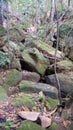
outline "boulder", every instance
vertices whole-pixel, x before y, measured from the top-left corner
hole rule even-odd
[[[30,37],[30,41],[28,38],[25,43],[25,48],[31,48],[35,47],[36,48],[41,52],[42,52],[44,56],[50,59],[54,60],[55,56],[55,48],[48,44],[47,44],[41,40],[32,40]],[[58,50],[57,52],[56,59],[57,57],[57,61],[63,60],[64,56],[64,53]],[[30,42],[27,42],[28,39]],[[50,44],[50,41],[49,42]]]
[[[48,129],[49,130],[57,130],[58,126],[58,124],[54,122],[52,124]]]
[[[36,48],[31,48],[24,50],[22,53],[22,58],[24,66],[28,66],[28,69],[31,71],[35,71],[42,75],[44,75],[45,72],[49,64],[49,60],[43,56],[43,54]]]
[[[42,55],[44,55],[49,58],[54,59],[55,57],[55,48],[54,48],[51,46],[40,40],[35,40],[37,41],[33,41],[33,43],[36,47],[37,48],[44,54]],[[57,51],[57,56],[56,54],[57,61],[59,61],[63,59],[64,58],[64,54],[60,51]]]
[[[13,27],[9,29],[9,39],[12,41],[16,41],[20,42],[24,40],[25,39],[25,35],[23,30],[21,28]]]
[[[67,72],[63,73],[58,73],[57,75],[60,83],[60,87],[62,94],[62,96],[66,96],[67,94],[72,92],[73,90],[73,72]],[[45,77],[46,83],[50,84],[56,87],[56,83],[55,74],[51,75],[49,75]]]
[[[58,92],[56,88],[50,85],[41,83],[31,82],[33,81],[29,81],[25,80],[27,81],[21,81],[19,84],[19,90],[22,91],[26,92],[24,91],[29,92],[33,92],[37,93],[41,91],[43,91],[45,95],[46,95],[53,98],[57,98],[58,96]]]
[[[33,107],[35,103],[32,97],[34,96],[28,94],[20,93],[18,96],[13,99],[12,103],[16,106],[19,107],[17,106],[21,107],[19,106],[24,106],[29,108],[32,109],[32,107]]]
[[[1,24],[0,27],[0,37],[5,36],[5,35],[7,32],[3,26]]]
[[[6,91],[5,92],[4,87],[3,89],[1,85],[0,88],[0,103],[2,103],[7,102],[9,98],[8,97]]]
[[[68,60],[63,60],[59,62],[57,62],[57,69],[60,70],[61,73],[61,70],[70,71],[71,70],[72,72],[73,68],[73,64],[70,60],[66,59]]]
[[[16,55],[18,58],[20,56],[20,52],[24,50],[24,45],[23,47],[22,43],[17,44],[19,43],[15,42],[16,41],[10,41],[9,39],[9,43],[6,43],[6,45],[2,47],[3,51],[7,53],[9,53],[10,50],[10,55],[14,55],[12,56]]]
[[[38,82],[40,79],[40,75],[39,74],[35,72],[31,72],[27,71],[23,70],[25,71],[22,71],[22,80],[27,80],[35,82]]]
[[[19,128],[16,129],[19,130],[47,130],[43,128],[39,125],[35,123],[30,121],[28,121],[24,122]]]
[[[12,86],[17,85],[22,79],[22,73],[19,71],[15,69],[10,69],[12,70],[7,70],[5,74],[4,84],[5,84],[11,87]]]
[[[12,69],[16,69],[20,71],[21,71],[21,66],[20,62],[18,58],[13,57],[11,60],[10,65],[11,70]]]
[[[59,62],[57,62],[56,66],[58,74],[59,72],[68,71],[72,71],[73,69],[73,64],[70,60],[66,59],[67,60],[63,60]],[[53,64],[49,66],[47,70],[47,73],[54,72],[54,64]]]

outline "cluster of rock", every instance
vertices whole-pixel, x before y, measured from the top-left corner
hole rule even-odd
[[[22,76],[21,80],[24,80],[24,84],[26,84],[25,80],[27,80],[28,85],[23,85],[27,87],[30,86],[40,89],[42,91],[46,91],[47,94],[48,90],[48,87],[52,88],[53,93],[55,93],[56,87],[56,83],[54,71],[55,53],[55,48],[51,46],[52,44],[47,44],[44,42],[40,40],[38,40],[24,33],[24,31],[15,27],[10,29],[9,30],[9,36],[7,36],[6,30],[2,27],[0,34],[0,40],[1,38],[0,46],[0,50],[1,50],[6,53],[10,55],[10,65],[11,70],[7,70],[6,75],[7,77],[7,73],[8,71],[13,73],[14,71],[14,69],[19,72]],[[73,72],[71,72],[73,69],[73,65],[72,61],[67,58],[63,52],[58,50],[56,56],[57,64],[56,64],[58,76],[61,86],[61,90],[65,95],[69,92],[72,91],[73,83],[72,79],[73,75]],[[13,79],[16,80],[18,76],[18,75],[13,74]],[[45,80],[45,82],[44,84],[38,82],[43,79]],[[2,78],[0,82],[4,84],[3,80]],[[7,37],[9,37],[9,41],[7,41]],[[36,82],[32,84],[34,85],[29,85],[33,83],[30,82]],[[45,85],[45,83],[48,83],[48,84]],[[11,82],[9,85],[11,86]],[[12,83],[14,82],[13,80]],[[49,86],[52,85],[51,87]],[[50,43],[50,41],[48,42]],[[37,85],[36,83],[37,81]],[[42,89],[41,87],[42,85]],[[49,94],[48,95],[49,97]]]
[[[56,64],[57,74],[60,84],[61,94],[62,97],[66,97],[69,93],[73,92],[73,51],[69,52],[69,54],[66,58],[66,54],[61,51],[57,50],[57,52],[56,57],[55,56],[55,49],[52,45],[51,41],[47,42],[49,43],[47,44],[41,40],[39,40],[35,38],[33,38],[22,30],[16,27],[12,28],[9,29],[9,33],[7,34],[6,30],[2,27],[0,27],[0,50],[9,55],[10,57],[10,63],[5,71],[6,72],[1,72],[0,79],[0,100],[4,102],[8,100],[9,96],[15,93],[20,92],[26,92],[39,93],[41,90],[47,96],[53,99],[57,99],[58,97],[58,91],[56,83],[54,66],[55,60],[55,58],[56,58],[57,62]],[[18,102],[20,101],[18,98]],[[40,129],[39,126],[38,129]],[[43,83],[40,82],[42,81]]]

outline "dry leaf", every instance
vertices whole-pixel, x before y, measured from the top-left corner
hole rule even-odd
[[[66,129],[67,127],[71,122],[67,120],[63,120],[63,124]]]
[[[51,118],[49,118],[45,116],[41,116],[39,117],[41,121],[41,126],[44,128],[46,128],[50,126],[52,121]]]
[[[27,120],[36,121],[38,118],[40,113],[38,112],[32,112],[26,111],[22,111],[17,114],[22,118]]]

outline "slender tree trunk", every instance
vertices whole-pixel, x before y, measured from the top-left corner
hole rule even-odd
[[[3,25],[3,10],[4,6],[3,8],[4,4],[4,1],[2,0],[0,0],[0,25]]]
[[[53,23],[55,9],[55,0],[51,0],[51,28],[53,28],[53,25],[54,21]],[[53,30],[51,30],[50,35],[50,39],[53,40]]]
[[[68,8],[70,5],[70,0],[68,0]]]

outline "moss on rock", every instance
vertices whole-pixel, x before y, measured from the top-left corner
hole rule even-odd
[[[32,108],[34,104],[33,99],[31,95],[27,95],[27,94],[22,93],[13,99],[13,104],[16,106],[26,106],[27,107]]]
[[[58,125],[54,122],[52,124],[48,129],[49,130],[57,130]]]
[[[37,124],[30,121],[26,121],[25,123],[21,125],[21,127],[16,130],[47,130],[43,128]]]
[[[20,80],[21,82],[22,78],[22,73],[21,72],[16,70],[17,69],[10,69],[12,70],[8,70],[6,73],[5,85],[6,84],[10,86],[10,87],[18,84]]]
[[[28,48],[30,49],[25,49],[27,50],[23,51],[22,56],[24,63],[27,63],[28,67],[29,65],[31,69],[38,72],[40,74],[44,74],[49,64],[49,60],[43,56],[43,54],[36,48]]]
[[[24,91],[29,92],[34,92],[39,93],[37,92],[43,91],[45,95],[46,95],[52,98],[57,98],[58,97],[58,93],[57,88],[54,87],[47,84],[39,83],[34,82],[25,80],[26,81],[21,81],[19,85],[20,92],[21,91],[22,91],[26,92]]]
[[[0,88],[0,100],[1,102],[5,102],[9,99],[8,98],[6,91],[4,89],[4,87],[3,89],[1,85]]]
[[[46,100],[48,103],[48,108],[53,109],[58,105],[59,101],[58,99],[47,98]]]

